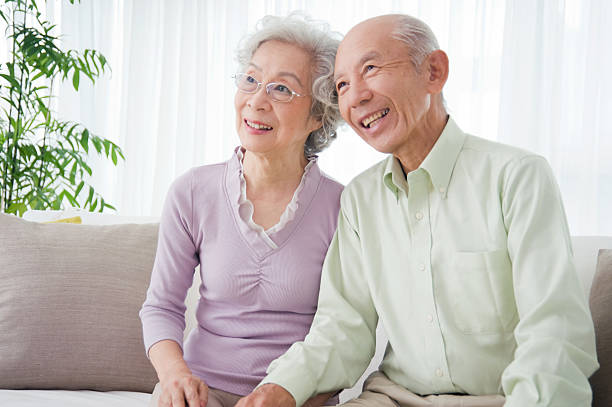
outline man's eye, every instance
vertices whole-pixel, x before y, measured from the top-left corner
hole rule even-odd
[[[257,80],[251,76],[249,75],[248,74],[245,78],[245,81],[251,83],[257,83]]]
[[[366,66],[366,71],[370,71],[376,68],[376,66],[374,65],[370,65],[372,64]]]

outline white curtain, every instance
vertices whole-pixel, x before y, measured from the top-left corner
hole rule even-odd
[[[504,43],[501,67],[498,138],[502,142],[515,144],[539,153],[549,160],[560,184],[572,234],[612,234],[612,123],[608,119],[612,113],[612,2],[605,0],[566,0],[562,1],[518,1],[507,5],[505,16]]]
[[[612,111],[612,51],[612,2],[605,0],[495,0],[395,0],[300,1],[248,0],[84,0],[77,6],[62,0],[48,1],[48,13],[63,34],[65,47],[98,49],[107,56],[113,71],[91,88],[87,83],[77,95],[68,84],[63,86],[56,107],[63,117],[81,121],[97,134],[112,139],[122,147],[127,159],[116,168],[96,159],[92,181],[109,202],[114,203],[122,215],[159,215],[168,184],[189,167],[226,160],[238,142],[235,130],[231,74],[235,72],[234,51],[240,38],[265,14],[285,15],[293,10],[304,10],[314,18],[327,20],[333,29],[344,33],[357,22],[372,16],[390,13],[409,13],[429,23],[450,60],[452,70],[444,92],[450,112],[464,130],[479,136],[526,148],[546,157],[552,165],[562,191],[572,234],[612,234],[612,125],[606,119]],[[333,146],[321,154],[320,163],[327,173],[344,183],[382,157],[345,126]]]

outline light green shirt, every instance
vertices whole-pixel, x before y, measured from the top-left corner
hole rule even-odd
[[[338,227],[324,265],[318,308],[309,336],[271,364],[263,383],[278,383],[295,397],[298,407],[313,394],[351,387],[363,373],[375,351],[375,331],[379,317],[384,325],[390,342],[380,369],[393,381],[418,394],[465,393],[474,395],[504,394],[507,407],[554,406],[591,406],[591,390],[587,379],[597,368],[593,323],[575,270],[568,229],[558,188],[547,162],[543,158],[518,149],[464,134],[451,119],[421,167],[405,176],[398,161],[391,156],[355,178],[343,191]]]

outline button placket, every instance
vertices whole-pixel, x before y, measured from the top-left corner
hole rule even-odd
[[[408,216],[407,220],[410,225],[412,236],[412,245],[411,252],[414,257],[414,266],[417,271],[418,280],[422,283],[423,295],[422,305],[419,307],[423,316],[422,320],[425,327],[424,333],[429,363],[429,368],[432,373],[434,389],[445,389],[451,384],[448,372],[445,347],[441,329],[437,315],[437,306],[435,298],[433,283],[433,272],[431,268],[431,220],[430,216],[431,210],[430,192],[436,193],[436,188],[432,189],[429,177],[424,170],[408,175],[409,192],[408,197]]]

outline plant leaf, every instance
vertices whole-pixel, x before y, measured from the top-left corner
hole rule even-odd
[[[80,78],[80,71],[77,69],[76,69],[73,75],[72,81],[74,89],[77,91],[78,91]]]
[[[85,206],[92,202],[93,197],[94,193],[94,190],[90,185],[89,190],[88,197],[84,205]]]
[[[89,143],[89,131],[86,129],[84,129],[81,135],[80,142],[81,146],[82,146],[86,153],[88,153]]]
[[[100,154],[102,150],[102,143],[99,139],[98,137],[92,137],[91,140],[98,154]]]
[[[74,193],[74,196],[75,198],[78,197],[85,184],[85,182],[83,181],[81,181],[78,186]]]
[[[61,193],[70,203],[73,207],[80,207],[78,203],[72,194],[68,190],[64,189],[63,189]]]
[[[9,213],[13,213],[18,215],[18,216],[22,217],[23,215],[27,210],[27,206],[22,202],[12,202],[8,207],[6,212]]]
[[[76,177],[77,171],[78,161],[75,160],[75,161],[70,172],[69,179],[70,182],[73,186],[76,182]]]

